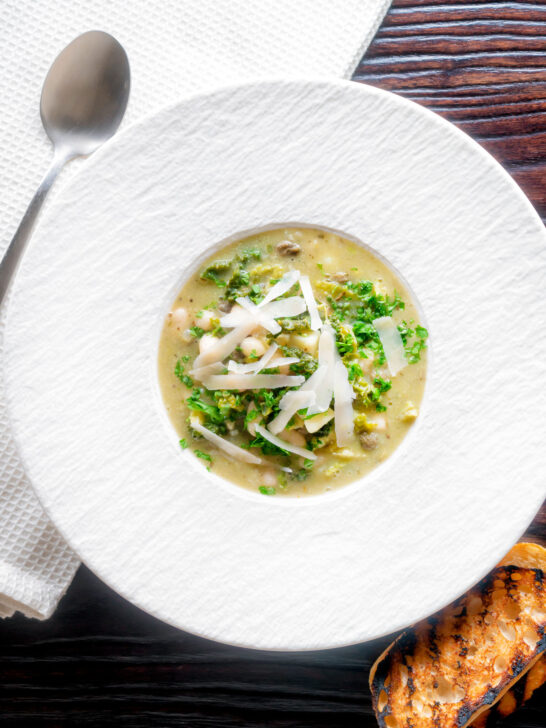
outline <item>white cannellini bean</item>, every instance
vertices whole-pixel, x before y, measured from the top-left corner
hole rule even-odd
[[[288,442],[293,445],[297,447],[305,448],[306,444],[306,439],[301,433],[296,430],[288,430],[281,433],[280,437]]]
[[[170,313],[170,322],[173,327],[181,333],[188,328],[190,319],[189,313],[186,309],[182,307],[178,307]]]
[[[199,340],[199,349],[200,353],[202,353],[214,345],[217,341],[216,337],[214,337],[208,334],[204,334]]]
[[[291,340],[294,346],[301,348],[305,352],[311,354],[315,354],[318,348],[319,332],[313,332],[308,334],[294,334],[291,336]]]
[[[261,485],[267,486],[269,487],[273,487],[277,485],[277,478],[276,474],[273,470],[268,468],[269,469],[263,469],[260,473],[260,477]]]
[[[213,326],[212,322],[215,317],[212,311],[204,310],[201,317],[195,319],[195,325],[199,327],[205,331],[209,331]]]
[[[249,357],[254,353],[257,357],[261,357],[265,353],[266,349],[265,345],[263,344],[261,340],[253,336],[249,336],[243,340],[240,346],[242,351],[245,357]]]

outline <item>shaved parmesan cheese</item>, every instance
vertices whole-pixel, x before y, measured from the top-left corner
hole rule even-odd
[[[334,413],[330,408],[326,412],[317,414],[310,417],[307,417],[304,421],[304,425],[308,432],[312,434],[316,432],[333,419]]]
[[[230,312],[221,317],[219,321],[222,327],[231,328],[240,326],[250,321],[249,312],[240,305],[235,304]]]
[[[306,305],[304,299],[298,296],[294,296],[287,298],[272,302],[264,306],[257,306],[247,297],[237,299],[237,305],[234,306],[231,312],[220,318],[220,325],[224,327],[230,327],[239,326],[249,321],[254,321],[256,326],[262,326],[267,329],[270,333],[275,334],[280,333],[281,327],[275,321],[276,318],[297,316],[306,310]]]
[[[407,362],[405,355],[403,340],[395,322],[390,316],[385,316],[371,321],[377,332],[381,342],[391,376],[395,376],[398,372],[406,366]]]
[[[275,354],[278,349],[278,346],[274,341],[269,347],[261,358],[258,362],[255,372],[256,373],[266,368]]]
[[[300,359],[297,357],[279,357],[272,360],[268,368],[275,368],[292,364],[300,362]]]
[[[221,372],[225,367],[221,362],[214,362],[214,363],[190,370],[190,374],[199,380],[202,380],[208,376],[212,374],[217,374]]]
[[[261,464],[263,463],[262,459],[249,452],[248,450],[241,448],[228,441],[212,432],[197,422],[192,422],[191,427],[203,436],[203,437],[234,458],[241,461],[253,464]]]
[[[283,431],[290,420],[297,411],[308,407],[315,402],[315,393],[311,391],[304,391],[300,390],[288,392],[284,396],[279,402],[279,406],[281,411],[278,416],[269,423],[268,428],[272,433],[277,434]]]
[[[282,431],[286,426],[291,418],[298,410],[311,407],[315,402],[319,389],[320,389],[327,374],[327,367],[323,366],[318,368],[302,385],[297,391],[289,392],[283,397],[279,403],[281,411],[279,415],[268,425],[270,431],[276,434]]]
[[[317,395],[315,404],[309,408],[308,413],[310,415],[326,411],[330,406],[333,394],[334,386],[334,369],[335,363],[339,360],[334,331],[330,325],[325,323],[322,328],[319,343],[319,350],[318,354],[319,368],[324,367],[326,374],[323,382],[317,390]]]
[[[305,381],[303,376],[256,374],[244,374],[233,373],[224,375],[212,375],[206,378],[203,383],[208,390],[236,390],[259,389],[273,389],[283,387],[295,387],[301,384]]]
[[[341,360],[338,360],[335,365],[334,374],[334,399],[335,427],[336,439],[338,447],[343,447],[351,442],[354,430],[354,416],[352,404],[352,400],[355,396],[353,389],[349,381],[347,369]]]
[[[244,364],[245,363],[240,363],[233,360],[230,360],[227,364],[228,371],[238,374],[251,374],[255,372],[257,361]]]
[[[301,276],[299,280],[300,285],[305,301],[308,310],[310,315],[310,321],[311,329],[318,330],[322,327],[322,322],[320,317],[310,281],[308,276]]]
[[[273,318],[290,317],[298,315],[302,313],[306,310],[306,304],[304,299],[299,296],[294,296],[282,299],[270,303],[260,309],[268,317]]]
[[[297,269],[293,271],[290,271],[284,274],[281,278],[269,291],[263,300],[258,305],[262,307],[287,292],[300,279],[300,273]]]
[[[216,361],[220,361],[227,357],[243,340],[255,327],[255,321],[248,321],[234,329],[225,336],[216,340],[207,350],[202,352],[194,361],[194,368],[198,368]]]
[[[275,320],[269,316],[266,309],[261,310],[247,297],[235,299],[236,301],[241,307],[245,309],[255,322],[256,325],[260,325],[267,329],[270,333],[275,334],[279,333],[281,331],[281,327],[277,324]]]
[[[228,361],[228,370],[233,372],[242,374],[245,373],[256,373],[267,367],[267,365],[274,355],[278,348],[277,343],[272,343],[270,347],[265,352],[259,360],[247,364],[243,364],[233,361]]]
[[[336,440],[341,447],[351,440],[354,429],[352,401],[355,395],[348,378],[348,373],[339,356],[337,349],[334,331],[329,324],[324,324],[321,333],[319,341],[319,368],[315,374],[322,372],[322,380],[316,389],[316,399],[315,404],[310,406],[307,411],[308,415],[315,415],[325,412],[329,409],[333,395],[335,399],[334,415],[335,419]],[[310,382],[311,378],[306,383]]]
[[[236,299],[236,303],[244,309],[249,312],[254,314],[257,308],[256,304],[255,304],[246,296],[244,297],[240,297]]]
[[[306,310],[306,305],[304,299],[298,296],[291,297],[271,302],[264,306],[255,304],[247,297],[237,299],[237,303],[249,314],[253,316],[255,321],[275,334],[280,330],[279,325],[274,321],[276,318],[297,316]]]
[[[294,445],[278,437],[259,425],[256,425],[255,429],[258,434],[276,446],[286,451],[292,452],[306,459],[315,460],[316,456],[312,452]]]
[[[327,374],[327,367],[321,364],[317,369],[306,381],[299,389],[299,391],[313,391],[317,397],[320,389],[323,386],[324,380]]]

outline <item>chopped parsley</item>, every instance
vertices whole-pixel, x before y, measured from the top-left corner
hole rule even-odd
[[[189,409],[193,411],[201,412],[205,415],[204,420],[204,426],[218,434],[222,434],[226,431],[225,418],[218,407],[209,403],[204,400],[200,389],[194,389],[190,397],[186,399],[186,403]]]
[[[348,370],[348,375],[349,381],[353,381],[357,378],[363,376],[363,372],[361,366],[357,363],[354,362],[349,365]]]
[[[374,385],[368,395],[369,401],[375,403],[375,409],[381,412],[386,411],[386,406],[380,402],[381,395],[388,391],[392,388],[392,382],[389,380],[385,380],[380,377],[375,377],[373,381]]]
[[[231,266],[231,262],[227,260],[218,260],[209,265],[205,270],[203,270],[200,276],[202,280],[208,280],[214,283],[219,287],[222,288],[226,286],[226,281],[220,278],[219,274],[226,274]]]
[[[188,375],[184,373],[184,367],[182,363],[182,359],[179,359],[175,365],[174,374],[183,384],[189,388],[192,388],[194,385],[193,380]]]
[[[202,459],[210,463],[211,465],[213,462],[213,460],[211,456],[207,453],[198,449],[194,449],[194,453],[197,457]]]

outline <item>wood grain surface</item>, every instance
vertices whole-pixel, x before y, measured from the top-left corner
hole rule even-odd
[[[389,639],[337,650],[300,654],[261,653],[214,644],[164,625],[125,602],[82,566],[54,617],[43,623],[18,616],[0,623],[0,727],[7,728],[94,726],[224,728],[335,728],[375,726],[367,683],[368,669]],[[355,80],[389,89],[439,113],[479,141],[517,180],[542,216],[546,216],[546,2],[431,0],[396,0],[377,35],[355,73]],[[529,705],[502,723],[507,728],[546,728],[546,697],[544,688]],[[528,530],[526,537],[546,544],[546,505]]]

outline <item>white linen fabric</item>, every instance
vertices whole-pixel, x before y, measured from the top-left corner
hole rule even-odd
[[[0,254],[5,250],[28,203],[53,155],[39,118],[39,100],[43,79],[54,57],[76,36],[90,29],[104,30],[115,36],[127,50],[132,73],[130,102],[122,127],[194,91],[222,84],[265,77],[310,76],[333,76],[349,78],[385,14],[391,0],[242,0],[38,0],[31,2],[4,0],[0,30],[0,99],[2,123],[0,127]],[[49,618],[68,586],[80,562],[46,516],[27,478],[10,433],[4,398],[4,380],[0,370],[0,617],[11,616],[17,609],[30,617]],[[85,161],[77,160],[68,165],[49,197],[59,194],[66,182]],[[0,358],[1,362],[5,312],[0,315]]]

